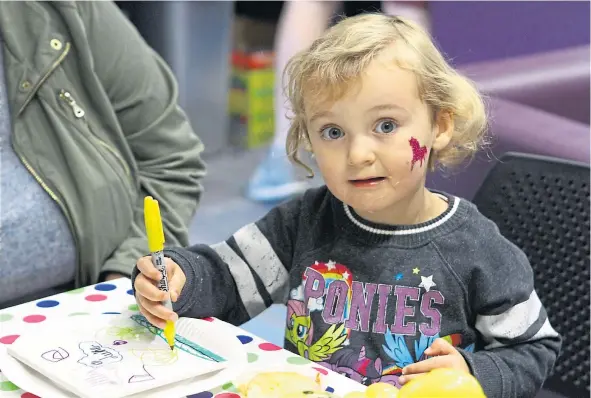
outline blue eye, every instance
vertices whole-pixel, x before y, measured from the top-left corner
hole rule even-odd
[[[397,123],[392,120],[387,119],[389,120],[383,120],[378,123],[376,127],[376,132],[383,134],[389,134],[395,131],[398,127]]]
[[[298,325],[297,330],[297,334],[299,338],[304,338],[306,335],[308,328],[302,325]]]
[[[321,133],[322,138],[326,140],[335,140],[341,138],[344,134],[342,130],[336,127],[327,127],[322,130]]]

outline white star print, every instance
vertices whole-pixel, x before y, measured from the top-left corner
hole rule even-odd
[[[327,264],[327,266],[328,270],[332,270],[336,268],[336,263],[334,261],[330,260],[329,261]]]
[[[343,278],[348,279],[350,275],[346,270],[343,274]]]
[[[315,261],[314,265],[319,265],[319,262],[317,261]]]
[[[427,277],[421,276],[421,282],[419,285],[419,287],[421,287],[425,288],[426,291],[429,292],[431,287],[436,286],[436,285],[433,281],[433,275],[431,275]]]

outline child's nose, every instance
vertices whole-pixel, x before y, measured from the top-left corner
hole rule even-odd
[[[351,139],[348,151],[348,164],[352,166],[362,166],[368,164],[372,164],[376,159],[375,148],[372,140],[368,137],[358,136]]]

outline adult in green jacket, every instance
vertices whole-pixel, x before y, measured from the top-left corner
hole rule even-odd
[[[188,245],[188,225],[196,209],[202,189],[200,183],[206,170],[200,158],[203,146],[177,102],[178,90],[176,81],[167,65],[144,41],[114,3],[102,1],[2,2],[0,6],[0,116],[1,180],[0,235],[2,251],[0,266],[0,302],[74,280],[77,287],[129,274],[138,258],[148,252],[143,217],[143,200],[148,194],[159,200],[167,244]]]

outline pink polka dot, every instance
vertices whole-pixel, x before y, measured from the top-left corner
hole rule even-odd
[[[282,348],[278,346],[271,343],[262,343],[258,346],[260,350],[267,351],[277,351],[282,349]]]
[[[328,375],[328,370],[324,368],[318,367],[313,367],[313,369],[324,375]]]
[[[213,322],[215,319],[211,317],[205,317],[207,318],[202,318],[202,320],[209,322]]]
[[[23,318],[23,321],[29,323],[38,323],[43,321],[46,320],[46,317],[42,315],[30,315]]]
[[[13,343],[15,341],[21,336],[19,335],[9,335],[0,338],[0,343],[8,345]]]
[[[241,396],[237,394],[233,393],[221,393],[215,395],[215,398],[241,398]]]
[[[22,394],[21,397],[22,398],[40,398],[40,397],[34,394],[26,392],[27,393]]]
[[[85,300],[93,302],[103,301],[107,299],[107,296],[100,294],[96,294],[94,295],[89,295],[85,297]]]

